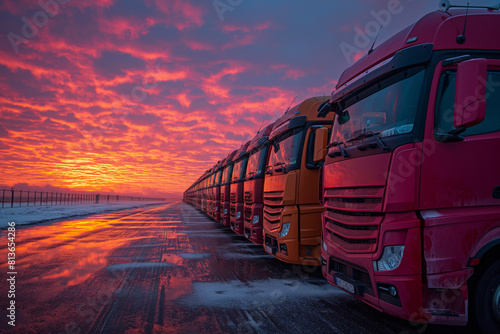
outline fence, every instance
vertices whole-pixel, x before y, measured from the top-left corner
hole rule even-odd
[[[155,198],[130,196],[116,195],[87,194],[69,193],[62,193],[42,191],[19,190],[11,189],[0,190],[1,202],[1,208],[8,207],[34,206],[63,205],[70,205],[92,203],[98,203],[116,201],[163,201],[163,199]]]

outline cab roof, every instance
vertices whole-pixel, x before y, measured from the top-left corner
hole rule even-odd
[[[381,62],[391,57],[398,51],[411,46],[428,43],[433,43],[433,50],[471,49],[476,50],[500,50],[500,13],[494,9],[469,8],[465,33],[466,39],[462,45],[457,42],[457,36],[461,35],[464,28],[466,9],[462,8],[453,8],[446,11],[437,11],[429,13],[413,24],[393,36],[375,48],[371,53],[364,56],[353,65],[345,70],[341,76],[336,87],[338,89],[354,78]]]
[[[270,139],[275,137],[289,128],[285,124],[293,118],[300,116],[306,117],[306,121],[325,120],[333,120],[333,115],[329,115],[325,118],[321,118],[321,119],[317,117],[317,109],[319,105],[325,101],[329,100],[330,97],[326,96],[321,96],[317,97],[311,97],[296,105],[284,113],[275,123],[272,131],[270,134]]]
[[[264,137],[269,137],[270,134],[274,126],[275,122],[273,122],[273,123],[267,126],[262,130],[259,131],[256,135],[250,142],[249,147],[248,145],[247,151],[250,152],[255,149],[261,146],[262,144],[260,139]]]

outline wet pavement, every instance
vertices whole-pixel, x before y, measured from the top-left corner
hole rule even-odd
[[[382,314],[327,283],[318,269],[285,264],[268,255],[263,249],[208,218],[205,214],[184,203],[172,203],[159,206],[124,210],[77,219],[16,229],[16,332],[27,333],[279,333],[466,333],[464,328],[414,324]],[[12,327],[7,324],[6,309],[8,305],[6,279],[7,237],[4,229],[0,246],[1,296],[0,331],[12,331]]]

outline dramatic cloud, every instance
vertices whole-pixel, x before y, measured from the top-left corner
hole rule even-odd
[[[122,193],[180,195],[201,173],[255,134],[261,125],[269,124],[282,114],[296,96],[296,103],[313,95],[329,95],[343,70],[354,60],[366,53],[373,41],[370,30],[375,23],[383,26],[377,44],[439,6],[438,2],[353,0],[347,3],[336,1],[277,1],[113,0],[78,1],[74,0],[5,0],[0,5],[0,130],[1,184],[11,186],[21,182],[30,186],[50,186],[92,191],[113,191]],[[366,29],[368,40],[360,44],[358,32]],[[396,13],[386,16],[388,6],[396,6]],[[351,53],[345,51],[340,45],[349,45]]]

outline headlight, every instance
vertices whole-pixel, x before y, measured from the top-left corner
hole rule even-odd
[[[401,263],[404,251],[404,245],[398,245],[396,246],[388,246],[384,247],[384,250],[381,259],[373,262],[375,272],[376,271],[384,271],[393,270],[399,267],[400,263]]]
[[[227,214],[228,210],[226,209],[224,209],[224,214]]]
[[[252,224],[255,224],[259,222],[259,217],[258,215],[254,215],[252,220]]]
[[[215,211],[217,212],[218,211],[218,207],[216,205],[215,207]]]
[[[236,215],[236,219],[239,219],[241,216],[241,212],[237,212]]]
[[[290,223],[284,223],[282,226],[282,228],[280,232],[279,233],[279,237],[284,237],[288,234],[290,226]]]
[[[327,251],[327,245],[323,240],[322,242],[322,248],[326,253]]]

